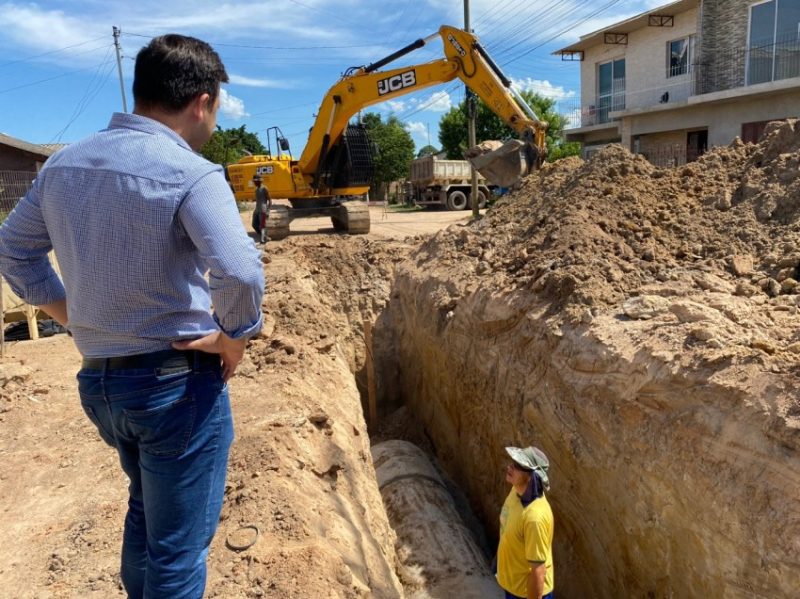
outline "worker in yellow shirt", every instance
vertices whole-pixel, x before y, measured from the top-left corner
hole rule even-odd
[[[506,480],[512,487],[503,505],[500,516],[500,537],[497,558],[497,579],[507,599],[552,599],[554,586],[552,547],[554,524],[552,511],[544,492],[550,488],[548,474],[549,462],[545,454],[536,447],[519,448],[507,446],[506,450],[511,459],[506,471]]]

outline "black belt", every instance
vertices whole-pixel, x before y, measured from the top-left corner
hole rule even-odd
[[[82,360],[82,368],[96,370],[170,368],[178,368],[184,366],[190,369],[198,368],[220,367],[220,355],[212,354],[195,350],[188,350],[184,351],[171,349],[151,353],[105,358],[87,357]]]

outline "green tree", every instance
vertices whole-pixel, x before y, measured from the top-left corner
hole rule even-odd
[[[368,132],[370,139],[376,147],[374,185],[374,191],[378,197],[383,197],[386,187],[390,183],[398,180],[407,176],[410,162],[414,159],[414,153],[415,145],[411,136],[396,116],[390,115],[384,122],[378,113],[366,113],[363,118],[363,122]]]
[[[255,133],[246,131],[245,126],[223,130],[218,126],[207,143],[202,147],[201,154],[209,161],[224,165],[235,162],[248,152],[252,154],[266,154],[266,149]]]
[[[438,154],[440,150],[431,145],[426,145],[420,149],[420,150],[417,154],[418,158],[428,155],[433,155]]]
[[[567,118],[554,112],[555,100],[541,96],[531,91],[522,91],[521,95],[539,118],[548,123],[546,142],[548,150],[548,160],[552,161],[565,156],[579,154],[581,145],[575,143],[563,143],[562,132],[567,123]],[[449,159],[462,159],[468,145],[465,100],[457,106],[452,108],[442,116],[439,126],[439,140]],[[501,140],[514,136],[514,131],[508,126],[478,98],[477,100],[476,137],[478,143],[488,140]]]

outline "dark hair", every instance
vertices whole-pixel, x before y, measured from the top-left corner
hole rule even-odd
[[[146,107],[159,107],[171,112],[183,110],[196,96],[206,93],[210,94],[212,103],[218,94],[220,83],[227,82],[229,77],[219,56],[210,45],[196,38],[174,34],[169,34],[152,39],[148,45],[140,50],[136,59],[133,93],[136,104]]]

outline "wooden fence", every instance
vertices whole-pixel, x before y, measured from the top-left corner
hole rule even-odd
[[[1,275],[0,278],[0,358],[5,356],[5,343],[4,332],[7,314],[15,321],[24,317],[27,321],[31,339],[38,339],[37,308],[26,304],[14,294]],[[0,223],[12,211],[18,202],[27,192],[36,176],[36,172],[18,171],[0,171]],[[55,267],[55,259],[51,252],[51,260]]]
[[[0,170],[0,221],[9,213],[13,210],[17,203],[27,192],[36,176],[36,172],[20,171],[4,171]]]

